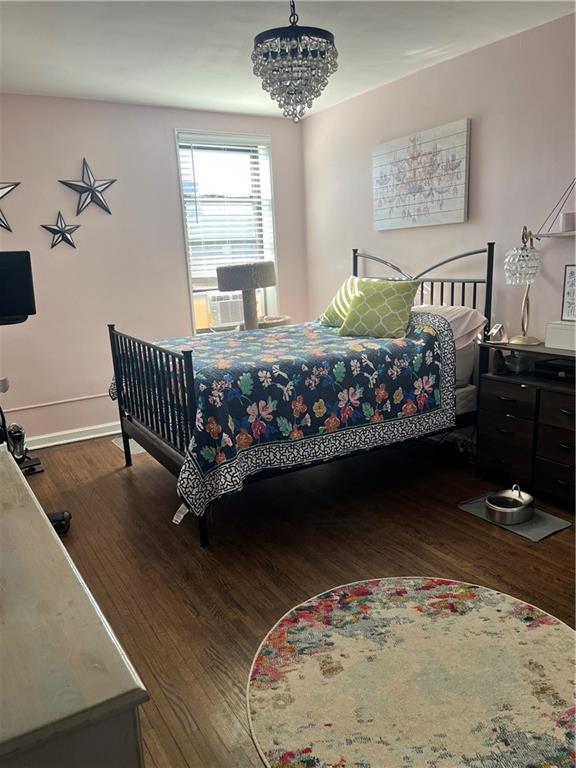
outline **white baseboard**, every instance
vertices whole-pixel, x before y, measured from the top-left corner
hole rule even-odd
[[[120,425],[118,421],[105,424],[58,432],[27,438],[27,445],[30,450],[35,450],[48,447],[76,442],[102,437],[120,434]]]

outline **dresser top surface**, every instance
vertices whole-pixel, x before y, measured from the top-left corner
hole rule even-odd
[[[0,755],[26,748],[57,733],[91,722],[146,701],[148,697],[145,688],[17,466],[4,445],[0,445],[0,689]]]
[[[499,349],[504,351],[528,353],[540,356],[576,358],[576,351],[568,349],[564,349],[548,347],[543,343],[533,345],[511,344],[507,342],[498,342],[482,341],[480,346],[488,348]]]

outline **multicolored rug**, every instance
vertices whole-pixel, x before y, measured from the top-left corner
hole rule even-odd
[[[278,622],[263,641],[254,660],[248,685],[248,709],[253,738],[265,765],[274,768],[565,768],[575,765],[574,720],[574,632],[558,619],[522,601],[480,586],[438,578],[393,578],[353,583],[321,594],[292,609]]]

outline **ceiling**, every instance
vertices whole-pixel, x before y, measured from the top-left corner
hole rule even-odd
[[[0,87],[5,92],[65,96],[218,111],[278,115],[279,111],[252,74],[250,58],[253,36],[267,27],[287,25],[288,2],[238,2],[0,2],[1,50]],[[335,34],[340,66],[314,110],[323,109],[402,76],[575,11],[574,2],[433,2],[359,2],[299,1],[300,24],[325,27]]]

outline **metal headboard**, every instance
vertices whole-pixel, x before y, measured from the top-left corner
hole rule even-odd
[[[396,265],[378,257],[362,252],[358,249],[353,249],[353,275],[358,277],[359,269],[359,258],[374,262],[387,267],[401,276],[392,279],[407,279],[420,281],[419,302],[424,303],[425,293],[429,299],[426,303],[434,304],[435,295],[441,305],[447,300],[451,306],[470,306],[478,310],[478,285],[485,285],[483,314],[487,317],[488,323],[485,334],[489,331],[491,320],[493,282],[494,252],[495,242],[488,242],[485,248],[470,251],[447,258],[428,267],[417,274],[412,276]],[[485,277],[479,278],[439,278],[427,277],[431,272],[450,263],[466,258],[486,253],[486,268]]]

